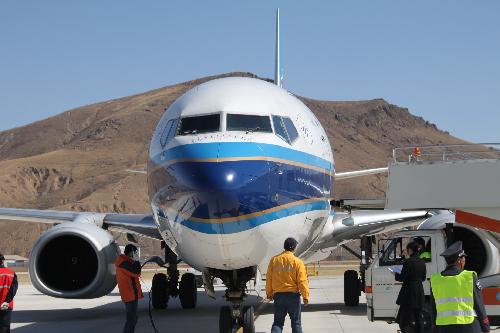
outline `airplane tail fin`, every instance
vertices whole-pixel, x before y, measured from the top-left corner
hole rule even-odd
[[[276,35],[275,56],[275,84],[279,86],[279,87],[283,87],[283,71],[281,58],[280,39],[279,12],[279,8],[277,8],[276,17]]]

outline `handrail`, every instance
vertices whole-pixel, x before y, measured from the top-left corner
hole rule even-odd
[[[438,145],[419,145],[394,148],[393,151],[393,162],[403,162],[399,158],[402,152],[405,158],[404,162],[423,162],[461,160],[480,159],[500,159],[500,143],[473,143],[471,144],[460,144]]]

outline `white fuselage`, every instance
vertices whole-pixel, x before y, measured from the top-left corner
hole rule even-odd
[[[333,189],[334,164],[331,147],[325,132],[318,120],[302,102],[283,89],[261,80],[246,78],[224,78],[201,84],[183,95],[166,110],[154,132],[150,147],[148,171],[149,196],[156,223],[165,242],[187,263],[199,270],[210,268],[229,270],[266,265],[270,258],[282,251],[283,242],[288,237],[295,237],[299,243],[297,254],[303,253],[314,243],[327,221]]]

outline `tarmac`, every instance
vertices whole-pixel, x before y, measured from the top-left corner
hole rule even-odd
[[[70,300],[53,298],[41,294],[28,284],[21,284],[15,300],[15,309],[12,316],[12,330],[18,333],[50,332],[55,333],[121,332],[124,321],[124,307],[120,300],[117,288],[107,296],[101,298],[88,300]],[[311,303],[303,308],[302,319],[304,332],[310,333],[323,332],[365,332],[376,333],[397,331],[397,325],[384,322],[369,322],[366,317],[366,307],[363,294],[359,307],[344,307],[343,302],[343,279],[339,277],[329,278],[310,278]],[[152,312],[157,331],[163,333],[218,332],[219,307],[226,304],[222,297],[224,287],[216,287],[217,299],[213,300],[204,293],[203,289],[198,289],[198,304],[196,309],[183,310],[178,299],[171,299],[167,309]],[[252,295],[247,298],[247,304],[255,305],[258,316],[255,323],[257,333],[270,332],[273,319],[272,304],[262,304],[262,298]],[[148,314],[148,292],[139,304],[139,320],[136,329],[137,333],[154,333]],[[283,332],[290,333],[290,322],[287,318]],[[143,291],[149,290],[149,282],[143,283]]]

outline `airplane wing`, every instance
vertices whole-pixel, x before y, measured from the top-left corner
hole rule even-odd
[[[366,211],[360,210],[349,213],[337,213],[334,217],[332,221],[334,229],[331,235],[330,242],[341,244],[347,241],[355,239],[359,239],[364,236],[369,236],[401,229],[405,227],[413,226],[417,226],[427,218],[431,216],[428,211],[409,211],[387,210],[376,211],[370,210]]]
[[[330,216],[321,234],[313,246],[304,254],[300,257],[307,262],[311,262],[321,260],[329,256],[330,252],[336,247],[353,240],[360,239],[365,236],[370,236],[382,233],[389,232],[412,226],[417,226],[432,215],[427,211],[413,211],[381,210],[377,211],[371,210],[357,210],[350,213],[336,212]]]
[[[125,233],[129,233],[160,240],[162,239],[155,223],[152,215],[138,214],[99,213],[91,212],[58,211],[52,210],[17,209],[15,208],[0,208],[0,220],[55,224],[77,222],[83,222],[92,223],[103,228]]]
[[[359,177],[363,176],[377,174],[386,173],[388,172],[388,168],[386,167],[382,167],[384,168],[379,168],[369,169],[354,171],[338,173],[335,173],[335,179],[337,180],[341,180]]]

